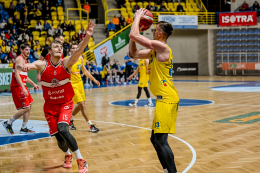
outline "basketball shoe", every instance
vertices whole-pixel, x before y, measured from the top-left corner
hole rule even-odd
[[[137,105],[134,101],[133,103],[129,103],[129,106],[134,107],[138,106]]]
[[[77,160],[78,166],[78,173],[86,173],[88,170],[88,165],[84,159],[79,159]]]
[[[20,133],[21,134],[34,134],[36,132],[32,130],[31,130],[26,127],[27,128],[22,129],[24,128],[21,128]]]
[[[7,124],[7,121],[3,121],[5,122],[2,122],[3,127],[4,127],[8,134],[14,134],[12,127],[12,125],[11,124]]]
[[[70,129],[72,130],[76,130],[76,128],[73,123],[73,120],[71,120],[69,124]]]
[[[73,161],[72,155],[65,155],[65,160],[63,166],[65,168],[71,168],[72,166],[72,159]]]
[[[90,132],[98,132],[100,130],[94,126],[96,125],[91,125],[90,128]]]
[[[148,107],[154,106],[154,104],[150,102],[147,104],[143,106]]]

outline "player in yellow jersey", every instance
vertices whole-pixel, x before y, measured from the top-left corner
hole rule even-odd
[[[138,101],[141,95],[142,87],[146,93],[147,98],[148,100],[148,104],[144,106],[153,106],[152,100],[151,100],[149,91],[148,90],[148,85],[149,77],[148,70],[149,60],[147,59],[142,59],[139,61],[139,65],[133,74],[129,76],[129,78],[130,82],[134,75],[138,74],[139,71],[140,73],[140,75],[138,87],[138,92],[137,97],[134,102],[129,104],[129,106],[133,106],[133,107],[137,106]]]
[[[166,44],[168,37],[173,33],[173,28],[171,24],[167,22],[162,21],[158,22],[155,29],[153,33],[154,40],[151,40],[143,36],[139,33],[142,28],[143,27],[139,28],[140,19],[143,17],[147,10],[142,8],[136,12],[135,19],[132,25],[130,35],[129,50],[129,57],[136,59],[150,59],[149,63],[148,70],[150,78],[150,89],[154,96],[156,96],[156,101],[155,114],[152,127],[151,141],[156,151],[165,173],[176,173],[177,171],[176,166],[174,160],[174,156],[170,147],[168,143],[168,133],[175,133],[176,120],[177,116],[179,101],[179,97],[173,83],[172,78],[173,58],[171,48]],[[137,50],[136,43],[137,43],[149,49],[146,50]]]
[[[85,67],[84,65],[84,61],[82,56],[80,56],[77,62],[72,66],[71,71],[71,83],[75,94],[73,98],[73,100],[74,104],[78,104],[74,107],[72,114],[71,119],[69,126],[72,130],[76,130],[76,128],[73,123],[73,118],[80,110],[83,116],[90,126],[90,132],[98,132],[99,130],[100,129],[96,128],[94,124],[92,124],[90,120],[86,111],[85,104],[85,96],[84,87],[81,76],[80,71],[82,70],[83,73],[95,83],[98,85],[99,88],[100,84],[99,81],[96,80]],[[72,44],[72,46],[70,50],[72,54],[77,48],[78,47],[77,44]]]

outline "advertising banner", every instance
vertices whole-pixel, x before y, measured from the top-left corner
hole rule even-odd
[[[127,29],[123,32],[111,40],[113,48],[114,53],[115,53],[122,48],[126,46],[129,42],[129,37],[130,29],[132,28],[129,28]]]
[[[236,70],[234,69],[241,70],[260,70],[260,63],[222,63],[222,69],[225,70]]]
[[[12,68],[0,68],[0,90],[9,90],[10,88],[11,81],[12,77]],[[28,72],[28,76],[33,82],[37,83],[36,79],[37,73],[37,72],[35,69],[34,71],[30,71]],[[27,83],[27,87],[32,87],[31,85]]]
[[[225,13],[219,13],[219,26],[244,26],[253,25],[257,25],[257,12],[255,11],[253,12],[243,12]]]
[[[95,49],[94,52],[97,65],[98,66],[102,65],[101,64],[102,58],[105,54],[107,51],[108,57],[110,57],[115,54],[114,53],[112,46],[111,40],[110,40],[108,41]]]
[[[173,63],[173,75],[198,75],[198,63]]]
[[[165,21],[171,23],[174,29],[197,29],[198,25],[198,16],[196,15],[165,15],[159,15],[159,21]]]

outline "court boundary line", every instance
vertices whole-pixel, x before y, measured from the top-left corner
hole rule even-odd
[[[194,148],[187,142],[182,139],[175,136],[169,134],[169,136],[170,136],[182,142],[188,146],[192,152],[192,159],[189,165],[188,166],[182,173],[186,173],[195,163],[196,159],[196,152]],[[110,122],[103,121],[91,120],[93,121],[103,123],[111,124],[120,125],[132,127],[138,128],[151,131],[151,129],[138,126],[131,125],[118,123]]]

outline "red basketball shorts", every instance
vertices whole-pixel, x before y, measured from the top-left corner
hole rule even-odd
[[[21,87],[19,86],[15,87],[11,87],[11,91],[13,100],[17,110],[26,108],[30,107],[30,106],[34,101],[31,96],[29,92],[27,87],[24,88],[26,88],[28,92],[28,96],[26,98],[24,95]]]
[[[50,131],[50,135],[53,135],[57,133],[58,131],[58,124],[61,123],[65,123],[69,124],[71,116],[72,116],[73,104],[72,98],[71,100],[65,103],[61,104],[55,104],[49,105],[45,101],[44,108],[45,117],[48,123]]]

